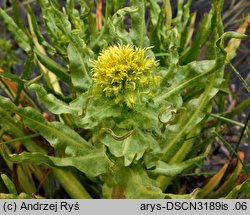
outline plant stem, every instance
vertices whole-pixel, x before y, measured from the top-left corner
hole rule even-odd
[[[232,64],[231,63],[229,64],[233,70],[234,71],[241,82],[242,84],[248,92],[249,94],[250,92],[250,88],[247,83],[244,79]]]
[[[53,168],[52,170],[54,175],[58,181],[69,195],[71,198],[76,199],[91,199],[91,197],[79,181],[73,174],[73,173],[65,169]]]
[[[235,151],[238,151],[238,149],[244,134],[246,129],[247,129],[247,126],[249,122],[250,118],[250,111],[249,113],[244,126],[241,132],[240,137],[237,144]]]

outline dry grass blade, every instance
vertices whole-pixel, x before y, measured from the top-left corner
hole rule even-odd
[[[224,175],[228,167],[228,163],[226,163],[208,182],[201,190],[200,196],[205,197],[209,195],[209,193],[210,193],[217,187]]]

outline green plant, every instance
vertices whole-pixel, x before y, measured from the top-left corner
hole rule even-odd
[[[208,154],[217,133],[210,136],[211,131],[219,129],[218,123],[209,129],[207,124],[216,96],[224,90],[224,68],[231,60],[240,43],[232,47],[225,48],[224,41],[228,39],[240,41],[245,35],[234,32],[224,32],[221,18],[222,0],[213,0],[210,12],[205,15],[195,34],[191,36],[194,17],[189,10],[192,1],[178,1],[178,12],[175,18],[171,19],[171,6],[169,0],[164,0],[162,9],[154,0],[143,1],[139,0],[131,0],[129,7],[123,7],[125,1],[107,0],[103,25],[95,25],[95,21],[102,19],[97,7],[95,15],[92,11],[95,6],[91,1],[78,1],[68,0],[62,9],[57,1],[38,0],[49,41],[44,38],[33,11],[30,6],[26,7],[29,29],[20,24],[16,1],[13,5],[13,19],[1,8],[0,14],[21,49],[26,52],[27,58],[20,76],[6,72],[0,73],[0,77],[7,79],[17,86],[14,94],[9,92],[8,88],[4,89],[10,98],[0,96],[1,136],[3,140],[1,147],[1,155],[12,169],[16,163],[29,167],[22,169],[20,175],[29,175],[30,182],[34,187],[30,191],[28,185],[20,189],[31,195],[37,187],[30,176],[34,174],[45,191],[45,196],[51,196],[48,192],[49,180],[44,183],[43,176],[51,171],[62,186],[72,198],[88,198],[92,197],[101,198],[194,198],[205,197],[204,190],[195,189],[191,194],[178,195],[171,193],[167,193],[169,185],[181,174],[189,171],[196,166],[200,166]],[[149,6],[149,29],[145,26],[145,8]],[[201,47],[205,47],[206,58],[202,60],[198,60]],[[38,66],[40,73],[31,78],[33,64]],[[229,193],[234,188],[227,186],[227,190],[222,192],[220,197],[234,195]],[[127,29],[123,21],[131,19],[131,26]],[[31,96],[29,92],[35,92],[38,102]],[[66,89],[70,91],[69,96],[62,92]],[[40,104],[47,108],[44,112]],[[38,81],[42,79],[43,85]]]
[[[11,66],[12,66],[18,61],[16,55],[17,53],[12,49],[10,41],[6,40],[2,38],[0,38],[0,48],[1,46],[0,53],[0,64],[3,70],[10,71]]]

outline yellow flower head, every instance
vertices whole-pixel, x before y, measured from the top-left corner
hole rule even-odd
[[[153,68],[157,67],[158,63],[153,59],[146,56],[147,49],[136,48],[131,45],[114,45],[102,51],[100,55],[97,60],[93,61],[93,77],[94,87],[100,89],[106,96],[115,98],[115,102],[118,103],[122,101],[125,101],[128,107],[133,107],[136,102],[137,95],[140,92],[148,91],[149,88],[156,84],[158,77],[153,74]]]

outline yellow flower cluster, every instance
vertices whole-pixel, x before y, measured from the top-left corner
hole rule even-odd
[[[149,88],[156,84],[159,77],[155,76],[153,72],[153,68],[157,67],[158,63],[153,59],[146,56],[147,49],[137,48],[131,45],[114,45],[102,51],[100,55],[97,60],[93,61],[93,70],[92,68],[93,75],[94,87],[99,90],[107,96],[115,98],[115,103],[125,101],[128,107],[132,107],[135,105],[137,96],[139,92],[148,91]]]

